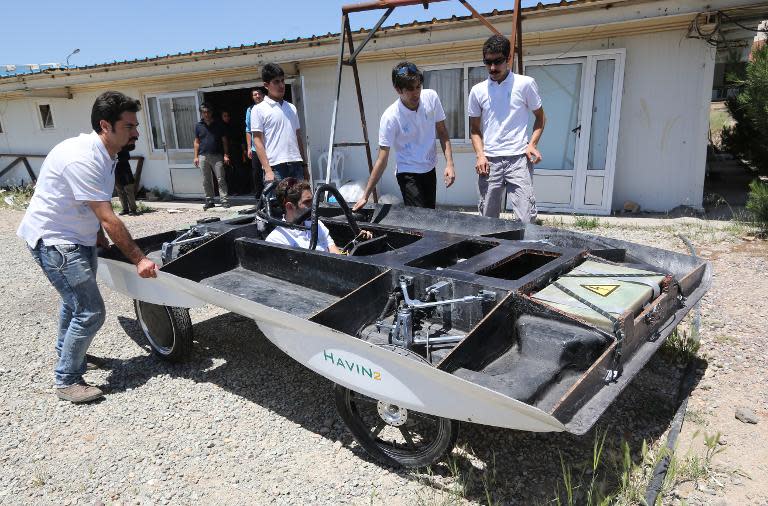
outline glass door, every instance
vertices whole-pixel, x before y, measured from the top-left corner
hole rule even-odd
[[[608,53],[594,53],[575,58],[529,58],[524,72],[536,80],[547,119],[544,133],[538,146],[543,160],[535,166],[534,185],[538,207],[543,210],[582,212],[605,214],[610,212],[621,96],[624,56],[623,51]],[[529,133],[534,122],[531,115]]]
[[[151,96],[147,98],[153,141],[153,148],[164,151],[170,173],[171,185],[171,190],[174,195],[189,196],[202,196],[202,178],[199,170],[194,164],[194,151],[193,147],[195,126],[198,121],[199,98],[196,91],[174,93]]]
[[[586,58],[568,58],[539,63],[531,62],[525,67],[526,74],[536,80],[547,119],[544,133],[538,147],[542,155],[542,161],[535,167],[534,182],[537,204],[545,208],[571,208],[574,203],[574,188],[578,170],[577,163],[580,153],[579,139],[582,127],[582,91],[585,72]],[[529,133],[533,124],[533,115],[530,116]]]

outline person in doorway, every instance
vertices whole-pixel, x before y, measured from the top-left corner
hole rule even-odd
[[[138,215],[137,207],[135,197],[135,182],[130,163],[130,154],[127,149],[123,149],[117,155],[117,162],[115,166],[115,189],[120,200],[122,209],[118,214],[122,216],[129,214],[132,216]]]
[[[532,77],[512,73],[509,68],[510,42],[505,36],[493,35],[483,44],[483,60],[489,75],[488,79],[473,86],[469,95],[468,108],[471,141],[476,155],[476,171],[478,175],[479,211],[482,216],[496,217],[500,214],[505,194],[517,218],[524,222],[534,222],[537,215],[533,185],[533,165],[541,161],[541,155],[537,148],[544,129],[546,119],[536,83]],[[529,110],[535,117],[531,139],[526,138]]]
[[[243,160],[243,137],[241,129],[235,126],[232,122],[231,114],[227,111],[222,111],[221,115],[223,130],[229,146],[229,163],[224,165],[225,171],[225,178],[227,182],[227,188],[230,195],[236,195],[246,193],[248,188],[244,189],[244,181],[248,176],[248,171],[242,166]]]
[[[263,190],[264,172],[254,144],[252,141],[251,126],[251,114],[254,108],[263,101],[267,94],[267,89],[261,86],[251,90],[251,94],[253,103],[246,111],[246,117],[245,121],[246,127],[246,153],[251,165],[251,188],[254,195],[257,200],[259,199]]]
[[[283,205],[285,212],[285,222],[294,223],[312,206],[313,197],[309,183],[292,177],[288,177],[281,180],[278,184],[276,194],[279,202]],[[309,230],[301,230],[278,226],[267,236],[266,241],[277,244],[281,244],[293,247],[308,249],[311,241],[311,235]],[[327,229],[323,223],[318,221],[318,237],[317,244],[315,249],[341,255],[341,250],[336,246]],[[304,224],[308,226],[311,220],[306,220]]]
[[[105,307],[96,281],[97,261],[97,246],[108,247],[107,235],[136,267],[138,275],[143,278],[155,277],[157,267],[134,242],[124,224],[114,213],[110,202],[115,182],[114,165],[117,152],[133,150],[139,135],[137,113],[140,109],[140,102],[116,91],[107,91],[97,98],[90,113],[93,132],[65,140],[54,147],[43,162],[33,196],[16,233],[25,240],[34,259],[61,296],[58,332],[55,348],[58,358],[55,368],[55,391],[58,398],[76,403],[90,402],[104,396],[99,388],[86,384],[83,378],[87,365],[86,353],[95,335],[105,320]]]
[[[222,124],[214,120],[214,111],[208,104],[204,103],[200,105],[201,120],[195,125],[194,154],[194,164],[201,169],[202,173],[205,196],[204,210],[214,207],[214,187],[213,176],[217,179],[222,207],[226,208],[230,207],[228,200],[228,189],[224,171],[224,164],[230,164],[228,140]]]
[[[252,142],[256,147],[256,152],[263,168],[265,181],[279,181],[288,177],[310,180],[297,111],[294,105],[284,100],[285,90],[284,70],[278,64],[270,63],[262,68],[262,78],[268,93],[264,100],[253,108],[251,115],[251,124]]]
[[[385,110],[380,120],[378,156],[362,196],[353,207],[353,211],[362,208],[367,202],[387,166],[390,149],[394,148],[396,152],[396,175],[405,205],[434,209],[436,204],[436,167],[437,160],[435,140],[439,139],[446,161],[442,179],[447,189],[455,182],[455,173],[449,136],[445,123],[446,116],[437,93],[428,89],[422,90],[423,73],[411,62],[401,62],[392,69],[392,83],[399,98]]]

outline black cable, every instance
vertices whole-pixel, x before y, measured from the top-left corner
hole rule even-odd
[[[728,19],[732,23],[737,26],[743,29],[748,31],[752,31],[758,33],[768,33],[768,29],[751,28],[740,23],[726,13],[722,11],[717,11],[718,14]]]

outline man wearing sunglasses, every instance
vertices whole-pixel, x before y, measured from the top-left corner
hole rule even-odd
[[[446,161],[443,177],[446,188],[451,186],[456,180],[448,131],[445,125],[445,114],[437,93],[432,90],[422,90],[423,74],[413,63],[401,62],[392,69],[392,81],[399,98],[385,110],[380,120],[378,156],[362,196],[353,207],[353,211],[362,208],[368,200],[387,165],[390,149],[394,147],[396,154],[396,177],[406,206],[414,206],[434,209],[436,204],[436,157],[435,138],[439,138]]]
[[[476,156],[476,169],[480,196],[479,209],[482,216],[496,217],[500,214],[505,194],[517,218],[524,222],[534,222],[537,215],[533,186],[533,165],[542,160],[537,145],[543,132],[546,119],[535,80],[531,77],[511,73],[509,67],[510,43],[508,39],[500,35],[492,35],[483,45],[483,58],[490,78],[473,86],[469,96],[468,107],[471,140]],[[535,118],[531,139],[526,138],[529,110]]]

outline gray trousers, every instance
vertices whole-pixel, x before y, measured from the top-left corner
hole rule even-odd
[[[215,174],[219,188],[219,192],[222,202],[226,202],[228,197],[228,189],[225,177],[223,159],[223,155],[219,154],[201,154],[199,157],[199,166],[202,172],[204,193],[207,200],[213,200],[214,196],[214,187],[213,178]]]
[[[489,176],[478,176],[478,187],[480,196],[478,208],[481,215],[498,218],[504,201],[504,197],[506,193],[508,203],[518,219],[525,223],[535,221],[537,214],[533,185],[533,165],[524,154],[508,157],[488,157],[489,167]]]

